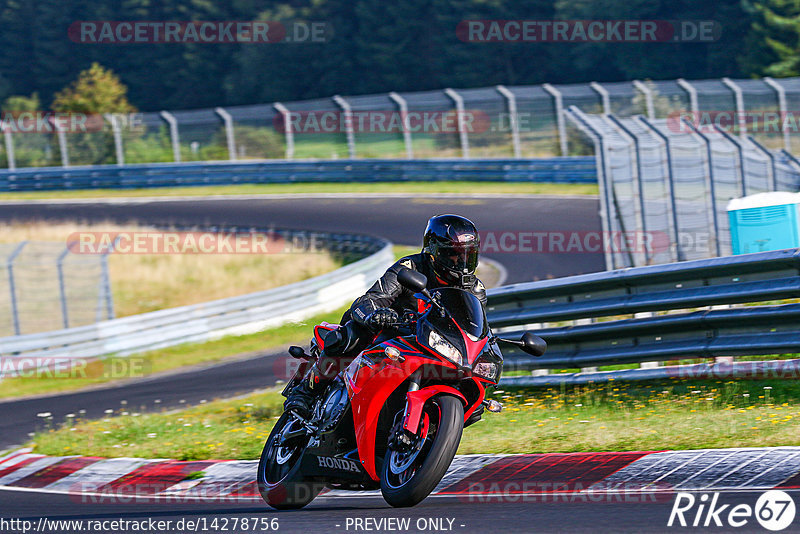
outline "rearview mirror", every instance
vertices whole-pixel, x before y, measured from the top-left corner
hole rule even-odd
[[[427,288],[427,277],[422,273],[404,267],[397,275],[398,282],[404,287],[415,292],[421,292]]]
[[[547,351],[547,344],[544,339],[530,332],[525,332],[520,339],[520,346],[523,351],[534,356],[541,356]]]

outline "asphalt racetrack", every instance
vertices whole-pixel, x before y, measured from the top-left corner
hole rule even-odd
[[[727,524],[727,513],[738,504],[754,506],[761,492],[721,493],[718,502],[729,506],[718,516],[723,526],[703,526],[707,515],[702,513],[697,529],[691,526],[695,518],[696,508],[686,514],[687,527],[682,527],[675,521],[671,528],[668,524],[675,498],[674,494],[621,497],[565,495],[514,495],[507,497],[459,496],[433,496],[411,509],[392,509],[379,497],[320,497],[304,509],[297,511],[276,511],[257,501],[230,503],[221,502],[164,504],[130,501],[123,503],[94,502],[88,497],[2,490],[0,494],[0,520],[11,518],[27,521],[33,532],[42,517],[47,517],[51,533],[74,532],[89,520],[113,521],[118,520],[171,521],[170,526],[161,530],[145,529],[140,532],[270,532],[262,527],[275,519],[277,524],[276,532],[325,534],[356,532],[393,532],[424,533],[441,532],[469,533],[620,533],[711,532],[769,532],[752,517],[742,526],[735,528]],[[72,521],[73,530],[53,528],[60,525],[52,521]],[[798,520],[781,532],[798,532]],[[790,493],[796,502],[800,493],[795,491]],[[2,532],[24,532],[9,527]],[[704,494],[695,494],[698,501]]]

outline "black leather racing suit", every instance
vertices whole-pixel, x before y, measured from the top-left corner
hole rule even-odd
[[[390,307],[402,315],[405,310],[417,310],[417,301],[414,292],[404,287],[398,282],[397,275],[401,269],[408,268],[420,272],[428,278],[428,290],[448,285],[441,282],[433,271],[428,260],[424,258],[423,254],[419,253],[402,258],[389,268],[383,276],[362,296],[355,300],[342,319],[342,325],[351,319],[367,328],[366,319],[376,309]],[[486,293],[484,285],[476,277],[474,284],[470,287],[462,287],[461,289],[470,291],[478,297],[482,304],[486,305]]]

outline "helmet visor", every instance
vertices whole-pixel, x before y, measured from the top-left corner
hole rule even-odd
[[[446,269],[461,272],[474,273],[478,265],[479,253],[479,249],[477,245],[473,244],[455,244],[453,245],[446,245],[437,247],[435,258],[436,262]]]

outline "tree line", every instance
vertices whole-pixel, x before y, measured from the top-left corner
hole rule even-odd
[[[46,108],[94,62],[118,75],[131,105],[140,110],[178,109],[247,104],[394,91],[420,91],[448,87],[465,88],[500,84],[515,85],[651,79],[788,76],[800,75],[800,3],[790,0],[405,0],[401,2],[376,0],[0,0],[0,102],[16,95],[36,95]],[[597,20],[714,21],[720,31],[712,42],[593,43],[471,42],[460,37],[457,30],[464,20]],[[83,42],[73,33],[77,21],[316,21],[325,24],[325,39],[297,43],[140,43],[118,44]]]

